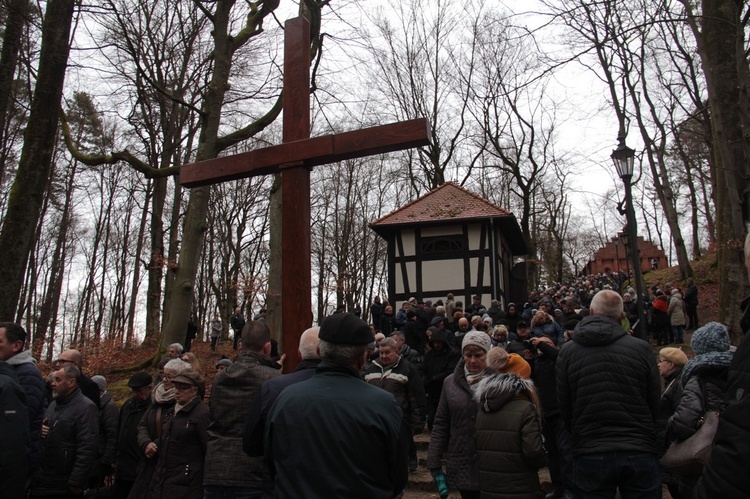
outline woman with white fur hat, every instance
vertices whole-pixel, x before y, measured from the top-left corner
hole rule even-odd
[[[541,430],[540,408],[534,384],[530,379],[531,368],[527,361],[517,354],[507,354],[503,349],[495,348],[488,353],[488,367],[496,372],[485,377],[479,383],[473,399],[479,404],[475,436],[479,465],[481,499],[504,499],[545,497],[538,478],[538,469],[546,465],[546,457]]]

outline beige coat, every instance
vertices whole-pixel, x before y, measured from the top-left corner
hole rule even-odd
[[[685,326],[686,324],[685,305],[681,293],[673,294],[669,302],[668,311],[670,318],[670,322],[672,326]]]

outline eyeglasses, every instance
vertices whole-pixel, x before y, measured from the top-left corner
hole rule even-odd
[[[59,364],[66,363],[74,363],[75,361],[68,359],[57,358],[59,359],[55,360],[55,363]]]
[[[165,379],[171,380],[175,378],[176,376],[177,375],[164,374],[163,377]]]

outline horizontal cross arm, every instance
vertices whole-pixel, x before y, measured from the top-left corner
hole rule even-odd
[[[430,136],[429,122],[424,118],[367,128],[343,133],[310,138],[284,143],[230,156],[202,161],[182,166],[180,170],[180,181],[183,186],[194,187],[255,176],[277,173],[283,170],[285,165],[311,167],[361,157],[428,145]]]

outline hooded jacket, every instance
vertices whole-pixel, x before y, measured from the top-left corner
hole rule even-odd
[[[660,379],[653,349],[647,342],[628,335],[618,323],[604,316],[589,316],[579,323],[574,332],[572,340],[564,344],[560,351],[556,365],[558,402],[566,427],[572,436],[572,450],[574,456],[622,451],[657,453],[655,422],[658,416],[660,397]]]
[[[29,447],[29,429],[26,396],[18,381],[15,371],[6,361],[0,361],[0,406],[3,410],[0,414],[0,442],[3,442],[0,446],[0,490],[5,496],[10,498],[25,497],[28,472],[28,462],[25,458]],[[24,454],[24,458],[19,457]]]
[[[694,357],[685,367],[680,380],[683,387],[682,393],[677,406],[667,425],[667,433],[670,441],[682,441],[693,435],[700,426],[699,421],[704,415],[706,411],[722,411],[724,404],[724,396],[727,385],[727,376],[732,357],[732,352],[712,352]]]
[[[431,349],[425,354],[424,361],[420,368],[427,398],[432,399],[439,400],[442,390],[444,381],[454,370],[460,359],[460,353],[452,347],[448,341],[447,331],[443,330],[438,330],[432,336],[430,340]],[[435,350],[434,345],[435,341],[442,341],[445,345],[444,350]]]
[[[116,405],[112,402],[110,393],[106,392],[101,397],[101,404],[99,424],[99,438],[98,449],[100,462],[105,465],[114,463],[116,458],[118,428],[119,412]]]
[[[41,429],[45,411],[47,407],[47,402],[45,384],[40,371],[36,365],[36,360],[32,357],[30,349],[19,353],[9,358],[6,362],[14,368],[20,384],[26,395],[29,421],[30,440],[29,469],[32,473],[39,464],[41,448]]]
[[[486,377],[480,381],[473,398],[480,408],[477,415],[475,440],[479,465],[479,481],[482,499],[520,499],[544,496],[539,482],[538,469],[546,465],[546,453],[544,449],[539,415],[535,406],[522,392],[534,390],[534,384],[513,374],[499,373]]]
[[[742,302],[743,315],[739,323],[745,332],[744,339],[734,354],[728,373],[725,400],[727,405],[722,413],[714,442],[714,448],[710,459],[705,468],[701,479],[694,489],[694,498],[737,497],[746,496],[750,487],[750,421],[748,417],[750,410],[750,296]]]

